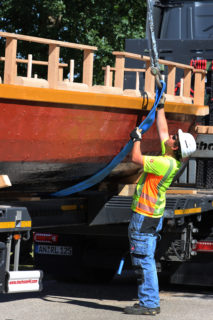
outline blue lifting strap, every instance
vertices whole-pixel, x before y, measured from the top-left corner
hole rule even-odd
[[[112,161],[104,168],[89,178],[75,185],[51,194],[51,196],[60,197],[67,196],[87,189],[93,186],[101,181],[120,163],[132,149],[133,145],[133,144],[132,140],[129,140],[129,141],[124,147],[118,155],[114,157]],[[155,119],[156,109],[164,91],[165,91],[166,84],[161,79],[162,88],[157,88],[155,102],[152,108],[146,118],[139,126],[140,129],[142,129],[142,134],[144,134],[152,125]]]

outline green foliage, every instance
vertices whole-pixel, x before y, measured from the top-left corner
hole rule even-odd
[[[103,76],[102,67],[108,65],[114,65],[114,58],[111,51],[123,51],[125,48],[125,38],[143,38],[145,31],[146,9],[146,1],[136,0],[105,0],[24,0],[1,0],[0,5],[0,29],[4,31],[71,42],[91,45],[99,47],[95,59],[94,82],[100,84],[103,80]],[[47,48],[41,47],[37,45],[30,45],[23,41],[21,55],[26,57],[28,53],[32,53],[34,59],[47,60]],[[80,64],[82,60],[82,55],[76,50],[71,51],[63,49],[61,52],[61,60],[68,63],[70,59],[75,59],[76,72],[80,75]],[[4,55],[2,43],[1,41],[0,52],[0,56]]]

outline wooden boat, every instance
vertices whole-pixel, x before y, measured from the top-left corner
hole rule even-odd
[[[155,95],[155,79],[151,73],[149,57],[125,52],[113,52],[115,59],[115,67],[105,66],[104,86],[93,85],[93,64],[96,47],[89,46],[10,33],[0,32],[0,37],[5,38],[5,56],[0,58],[5,69],[1,76],[0,93],[0,151],[0,173],[9,175],[14,191],[45,193],[49,193],[74,184],[93,174],[104,167],[123,147],[129,140],[129,134],[139,121],[145,118],[153,104]],[[197,117],[208,114],[208,106],[204,106],[205,70],[194,70],[193,67],[169,61],[159,60],[160,64],[164,65],[166,70],[167,96],[165,108],[169,122],[169,127],[171,134],[176,133],[179,127],[185,131],[193,132]],[[74,62],[70,60],[69,79],[64,79],[63,70],[68,64],[59,63],[61,47],[83,51],[83,76],[82,83],[73,82]],[[49,46],[48,61],[35,61],[30,54],[25,60],[17,57],[17,41],[25,41],[34,42]],[[144,136],[142,147],[145,154],[157,154],[160,150],[155,125]],[[128,158],[111,173],[110,177],[128,177],[137,175],[138,167],[131,165]],[[124,88],[124,76],[126,72],[134,72],[136,76],[136,89]],[[184,77],[180,80],[182,84],[179,97],[174,95],[176,68],[183,69]],[[133,59],[145,62],[145,69],[125,69],[125,59]],[[47,79],[38,79],[32,72],[34,65],[47,65]],[[144,90],[148,96],[148,102],[142,97],[139,88],[139,76],[142,72],[144,76]],[[27,72],[26,77],[18,76],[17,67],[20,63],[27,65]],[[194,98],[190,98],[191,79],[194,73]]]

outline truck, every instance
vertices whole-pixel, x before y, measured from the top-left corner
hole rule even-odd
[[[163,229],[156,253],[156,258],[159,275],[175,284],[204,285],[213,286],[213,281],[211,273],[212,268],[213,238],[213,171],[212,119],[212,51],[213,53],[211,18],[213,14],[213,4],[209,1],[195,1],[163,0],[153,2],[153,12],[156,29],[155,34],[160,58],[187,64],[207,71],[205,81],[206,103],[209,107],[209,115],[200,117],[196,127],[197,139],[197,151],[189,161],[185,163],[175,179],[167,195]],[[112,177],[88,189],[67,197],[44,196],[35,194],[28,195],[20,194],[19,199],[9,197],[0,201],[2,205],[8,205],[14,207],[27,208],[32,219],[31,243],[33,244],[34,260],[36,268],[44,271],[44,275],[50,274],[57,278],[63,278],[82,281],[107,281],[113,277],[118,270],[121,274],[120,261],[124,262],[124,269],[131,270],[131,263],[129,253],[128,230],[128,224],[131,214],[130,208],[135,185],[132,181],[122,184],[122,178],[118,181]],[[126,52],[142,55],[148,55],[148,44],[147,39],[126,39]],[[137,80],[132,72],[128,72],[124,78],[124,87],[135,88]],[[125,68],[139,69],[144,68],[144,63],[127,58]],[[182,90],[181,83],[183,74],[176,72],[176,93]],[[144,73],[140,73],[140,90],[142,95],[146,94],[144,90]],[[180,115],[180,121],[187,121],[187,115]],[[27,248],[28,254],[31,249]]]
[[[213,5],[211,1],[193,1],[162,1],[153,1],[153,10],[156,40],[159,53],[159,58],[188,64],[207,71],[205,82],[206,103],[209,107],[209,116],[200,117],[197,131],[197,151],[181,171],[167,194],[166,207],[164,218],[164,225],[157,251],[156,257],[159,274],[166,277],[171,283],[178,284],[213,285],[212,273],[213,231],[213,167],[212,136],[213,106],[212,102],[213,60],[212,31],[211,24],[213,12]],[[103,280],[116,274],[120,261],[125,256],[124,268],[131,268],[130,258],[128,254],[128,247],[127,228],[131,213],[130,210],[132,193],[135,186],[130,184],[121,187],[121,191],[113,193],[97,190],[91,190],[81,193],[80,197],[67,200],[67,204],[60,205],[62,200],[51,200],[54,204],[54,211],[58,205],[63,214],[57,212],[57,217],[54,225],[46,226],[44,232],[34,233],[35,261],[42,269],[47,270],[55,274],[60,274],[62,264],[68,268],[67,274],[72,278],[97,280],[99,276]],[[126,52],[144,55],[148,55],[148,46],[147,39],[126,39]],[[135,80],[134,74],[128,73],[125,76],[125,86],[135,88]],[[144,66],[139,62],[127,59],[126,68],[143,68]],[[180,90],[181,74],[176,74],[176,90]],[[40,219],[37,215],[34,220],[39,226],[42,213]],[[143,87],[144,76],[141,74],[141,91]],[[70,221],[63,221],[64,214]],[[51,218],[55,214],[51,208]],[[69,210],[73,210],[70,217]]]

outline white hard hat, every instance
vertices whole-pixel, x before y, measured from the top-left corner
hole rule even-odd
[[[178,134],[180,145],[180,149],[182,158],[186,158],[193,154],[196,150],[196,142],[193,136],[189,133],[185,133],[180,129],[178,130]]]

